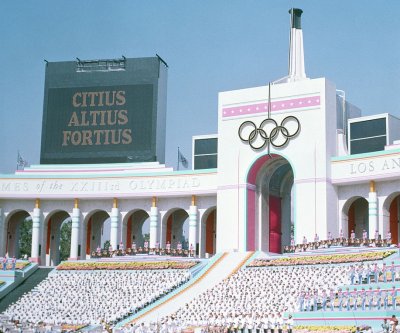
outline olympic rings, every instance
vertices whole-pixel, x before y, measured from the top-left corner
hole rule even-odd
[[[286,116],[282,121],[280,125],[272,118],[267,118],[263,120],[258,128],[254,122],[250,121],[246,121],[241,124],[238,130],[238,135],[241,141],[248,143],[253,150],[258,150],[262,149],[267,145],[271,145],[276,148],[280,148],[286,145],[290,139],[294,137],[299,133],[300,129],[300,122],[296,117],[292,116]],[[296,123],[292,134],[289,129],[284,126],[293,121]],[[243,132],[246,127],[252,127],[250,132],[245,138]],[[258,144],[255,143],[260,136],[264,141]],[[277,142],[279,137],[283,137],[285,139],[281,142]],[[272,124],[273,128],[270,128]]]

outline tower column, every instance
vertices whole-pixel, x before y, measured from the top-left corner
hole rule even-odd
[[[382,230],[379,230],[378,221],[378,203],[376,190],[375,185],[375,181],[370,181],[370,189],[368,197],[369,221],[368,219],[369,225],[369,231],[368,229],[369,235],[368,233],[369,238],[373,238],[375,234],[375,231],[378,230],[381,234]]]
[[[158,219],[158,215],[157,198],[153,196],[152,201],[152,206],[150,210],[150,231],[149,229],[150,235],[150,245],[149,243],[150,248],[154,248],[156,247],[158,231],[158,224],[159,226]]]
[[[30,261],[33,262],[40,263],[39,250],[40,228],[41,218],[40,199],[36,199],[35,206],[34,211],[33,209],[32,224],[32,237],[31,250],[31,254]]]
[[[72,213],[72,220],[71,241],[70,256],[69,260],[78,260],[78,255],[80,227],[80,210],[78,207],[78,199],[75,199],[74,207]]]

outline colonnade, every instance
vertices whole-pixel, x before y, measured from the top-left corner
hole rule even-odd
[[[55,237],[60,237],[57,233],[53,233],[55,229],[70,217],[71,223],[71,236],[69,260],[85,259],[94,248],[98,246],[100,239],[98,239],[99,231],[94,232],[92,228],[95,224],[96,231],[109,217],[110,223],[110,244],[114,250],[122,243],[126,247],[131,243],[133,235],[128,232],[127,223],[133,223],[130,218],[139,210],[128,210],[126,199],[120,208],[121,199],[113,198],[111,208],[108,212],[102,208],[103,213],[95,218],[97,224],[91,223],[91,219],[101,209],[97,208],[89,210],[86,203],[81,207],[80,199],[76,198],[73,202],[72,210],[65,208],[67,202],[63,202],[64,209],[53,207],[49,210],[49,203],[39,199],[35,200],[33,211],[28,212],[29,209],[20,210],[24,216],[32,218],[32,228],[31,261],[51,265],[59,259],[50,259],[57,250],[57,240],[52,246]],[[187,233],[188,244],[198,251],[199,256],[206,253],[206,238],[211,236],[207,234],[205,224],[208,223],[208,214],[216,209],[215,202],[211,207],[205,205],[204,199],[200,207],[197,204],[197,197],[193,195],[190,199],[185,201],[191,204],[185,207],[173,208],[173,204],[166,201],[159,207],[157,198],[152,196],[150,207],[140,209],[142,218],[141,223],[148,218],[149,226],[149,247],[153,249],[157,245],[164,247],[167,239],[173,232],[177,237],[176,243],[180,236],[176,230],[181,230],[185,220],[188,224]],[[21,223],[21,219],[13,220],[13,212],[6,212],[4,224],[0,222],[0,227],[8,237],[0,237],[0,257],[17,246],[18,236],[10,235],[10,244],[7,245],[12,223]],[[182,211],[178,215],[175,229],[167,226],[169,219],[174,221],[173,213],[178,210]],[[214,242],[213,250],[215,253],[215,224],[212,237]],[[213,199],[205,203],[209,205]],[[213,214],[215,223],[216,214]],[[47,206],[42,209],[41,205]],[[143,204],[145,199],[139,203]],[[207,244],[211,243],[207,239]]]
[[[354,190],[352,197],[342,200],[339,204],[339,208],[342,218],[339,226],[343,231],[345,236],[350,237],[351,230],[355,230],[357,238],[362,238],[362,233],[364,229],[368,232],[368,238],[375,238],[375,233],[378,232],[382,238],[386,238],[389,233],[391,234],[392,242],[396,244],[400,242],[399,231],[399,218],[400,192],[396,191],[392,192],[385,191],[385,194],[379,192],[374,180],[370,180],[369,183],[368,191],[359,191],[362,188],[358,188],[359,195],[355,195],[358,190]],[[364,224],[361,223],[362,216],[357,216],[355,209],[355,204],[357,200],[362,200],[358,207],[363,206],[362,214],[364,217]],[[358,215],[361,213],[358,210]]]

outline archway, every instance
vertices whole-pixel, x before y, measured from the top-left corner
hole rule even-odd
[[[21,210],[10,213],[6,221],[7,229],[5,234],[6,238],[5,247],[5,254],[8,254],[9,257],[14,257],[18,258],[26,256],[30,257],[31,252],[32,230],[32,221],[31,217],[28,212]]]
[[[126,224],[127,222],[126,233],[126,247],[129,249],[134,241],[137,247],[143,247],[145,240],[149,240],[149,220],[148,222],[149,217],[148,213],[144,210],[137,210],[132,213],[128,214]]]
[[[368,202],[364,197],[351,197],[346,203],[343,208],[343,218],[344,222],[347,218],[347,227],[344,223],[342,231],[345,237],[350,237],[353,230],[355,233],[355,237],[362,239],[364,229],[368,232],[369,228]],[[369,235],[369,238],[374,238],[374,235]]]
[[[188,213],[184,209],[176,208],[171,210],[167,215],[166,220],[166,236],[166,243],[170,243],[172,248],[177,248],[178,243],[180,243],[183,249],[188,249],[189,245],[188,244]]]
[[[45,227],[44,229],[46,233],[45,237],[46,251],[46,266],[55,266],[59,264],[61,260],[65,260],[68,259],[70,251],[71,225],[71,218],[69,214],[65,211],[60,210],[49,214],[45,221]]]
[[[398,244],[400,241],[400,228],[399,224],[400,202],[400,193],[397,192],[390,195],[385,201],[383,206],[384,226],[384,231],[386,231],[385,235],[382,236],[385,237],[387,232],[390,231],[392,239],[392,244]]]
[[[204,256],[206,252],[207,253],[212,255],[216,253],[216,248],[217,242],[216,244],[217,236],[216,232],[217,230],[217,211],[215,206],[207,209],[202,216],[200,225],[201,229],[200,233],[201,239],[200,238],[201,247],[200,245],[201,251],[200,255]]]
[[[105,222],[110,219],[109,215],[106,211],[100,210],[96,210],[88,215],[85,220],[86,230],[86,250],[85,252],[87,257],[90,257],[91,253],[97,250],[98,247],[103,248],[105,243],[110,240],[110,231],[108,227],[110,224]]]
[[[258,250],[281,253],[284,246],[290,245],[290,240],[293,235],[294,229],[292,206],[294,172],[289,162],[283,157],[276,154],[265,155],[257,159],[250,168],[247,178],[247,221],[246,248],[251,251]]]

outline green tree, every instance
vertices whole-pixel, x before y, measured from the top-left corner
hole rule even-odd
[[[68,259],[70,254],[71,240],[72,222],[70,219],[62,223],[60,234],[60,261],[64,261]]]
[[[31,217],[26,217],[22,222],[20,226],[19,248],[19,257],[24,257],[26,254],[29,258],[31,255],[32,233],[32,221]]]
[[[110,240],[106,240],[103,246],[103,249],[108,250],[110,246],[111,245]]]

